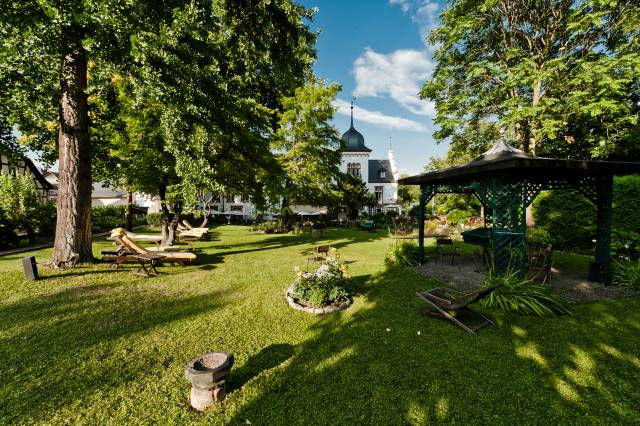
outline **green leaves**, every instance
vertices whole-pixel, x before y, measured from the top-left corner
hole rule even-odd
[[[430,35],[430,41],[438,46],[435,56],[438,64],[431,80],[426,82],[420,93],[422,97],[436,101],[436,123],[440,128],[434,135],[438,141],[450,140],[451,157],[466,151],[476,153],[494,139],[491,133],[482,132],[481,128],[504,127],[519,148],[538,155],[571,158],[629,158],[629,138],[638,132],[640,56],[640,5],[631,1],[578,1],[546,0],[532,13],[528,2],[492,0],[455,0],[441,15],[442,25]]]
[[[523,315],[539,316],[564,315],[571,315],[571,312],[564,301],[557,296],[551,294],[548,288],[535,284],[530,280],[519,278],[516,272],[510,272],[506,275],[501,277],[492,275],[488,277],[484,284],[487,287],[502,284],[502,286],[498,288],[480,302],[485,308],[494,308],[504,312],[511,312]]]

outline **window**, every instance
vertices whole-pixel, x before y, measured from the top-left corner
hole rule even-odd
[[[347,166],[347,173],[353,176],[357,177],[361,177],[361,167],[360,163],[348,163]]]
[[[375,194],[377,203],[382,204],[383,202],[383,186],[375,186]]]
[[[382,169],[379,172],[379,178],[383,178],[382,179],[386,178],[386,170]]]
[[[241,202],[244,203],[249,203],[250,201],[250,197],[247,195],[242,195],[241,198]]]
[[[237,211],[242,212],[243,210],[243,206],[231,206],[230,211]]]
[[[235,199],[235,195],[233,194],[227,194],[226,199],[227,202],[229,203],[233,203]]]

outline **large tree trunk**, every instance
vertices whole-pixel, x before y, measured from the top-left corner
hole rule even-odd
[[[166,198],[166,178],[165,178],[159,188],[159,192],[160,202],[162,213],[162,246],[171,246],[170,239],[169,231],[170,219],[170,213],[167,205]]]
[[[127,208],[125,212],[125,217],[126,227],[127,231],[133,231],[133,194],[132,192],[128,192],[128,199]]]
[[[56,266],[75,258],[80,262],[93,260],[91,244],[92,240],[91,207],[91,176],[87,97],[85,91],[87,84],[87,54],[78,42],[74,47],[64,54],[63,59],[61,89],[59,145],[59,174],[57,204],[57,218],[54,247],[50,263]]]

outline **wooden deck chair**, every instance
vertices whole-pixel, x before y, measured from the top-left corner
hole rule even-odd
[[[187,220],[183,220],[182,222],[185,227],[191,230],[203,230],[204,232],[208,232],[210,228],[208,227],[195,227]]]
[[[178,224],[176,229],[177,231],[177,235],[180,236],[200,238],[201,238],[208,232],[205,230],[196,228],[194,229],[190,229],[185,226],[181,224]]]
[[[489,319],[480,314],[469,307],[473,303],[477,302],[487,296],[501,285],[489,287],[484,287],[469,293],[463,293],[456,290],[445,288],[436,288],[431,290],[415,293],[418,297],[428,303],[432,309],[424,310],[423,314],[447,319],[453,322],[469,333],[475,335],[479,329],[494,323]],[[467,312],[482,320],[481,324],[474,326],[468,326],[455,317],[457,312]]]
[[[159,260],[162,262],[174,262],[184,266],[188,262],[194,261],[197,257],[194,253],[181,251],[154,251],[148,250],[129,238],[123,228],[116,228],[111,233],[111,238],[115,240],[122,245],[122,247],[126,249],[128,253],[137,254],[150,254],[162,256]],[[125,254],[125,258],[129,255]]]

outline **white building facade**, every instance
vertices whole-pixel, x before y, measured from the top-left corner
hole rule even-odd
[[[342,156],[341,165],[341,171],[360,178],[366,183],[368,190],[376,196],[377,205],[367,209],[369,213],[374,213],[394,210],[400,213],[400,207],[397,203],[398,193],[398,172],[393,153],[390,146],[387,153],[387,158],[382,160],[369,158],[372,150],[366,147],[363,135],[353,127],[353,105],[351,115],[351,126],[341,137],[343,147],[341,151]]]

